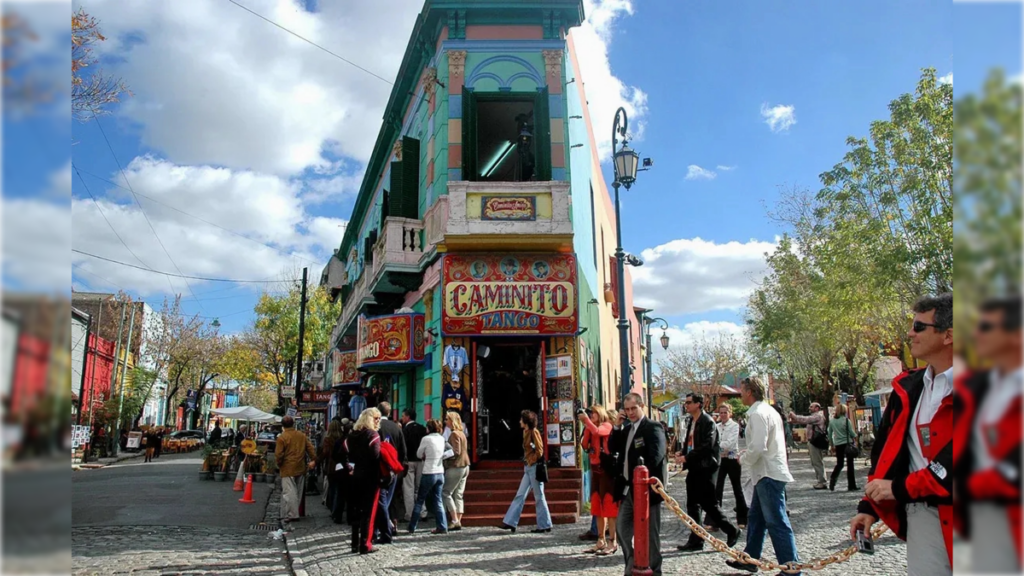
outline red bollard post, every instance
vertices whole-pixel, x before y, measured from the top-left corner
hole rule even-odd
[[[649,524],[650,520],[649,509],[650,496],[649,491],[650,480],[648,471],[641,458],[639,464],[634,470],[632,486],[634,529],[633,545],[634,553],[634,566],[632,572],[632,576],[652,576],[653,572],[650,568],[650,545]]]

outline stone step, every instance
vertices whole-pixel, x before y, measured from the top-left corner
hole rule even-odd
[[[509,507],[510,503],[488,502],[466,502],[464,506],[465,514],[478,515],[503,515]],[[548,506],[550,514],[579,514],[579,504],[575,502],[561,501],[563,502],[548,502]],[[534,514],[536,510],[535,502],[531,499],[524,504],[524,514]]]
[[[500,527],[504,517],[504,513],[498,514],[474,514],[472,515],[467,513],[462,518],[462,525],[468,527]],[[528,514],[524,512],[520,517],[519,528],[522,532],[528,532],[536,526],[536,514]],[[553,524],[572,524],[578,521],[578,516],[573,514],[558,514],[552,513],[552,520]]]

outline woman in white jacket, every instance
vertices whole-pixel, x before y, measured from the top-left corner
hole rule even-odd
[[[443,459],[445,451],[445,441],[441,434],[442,428],[440,421],[433,419],[426,422],[427,434],[422,440],[416,455],[423,460],[422,477],[408,530],[409,534],[415,532],[423,506],[425,502],[435,517],[437,527],[430,533],[435,534],[447,534],[447,521],[442,499],[442,491],[445,478],[444,474]]]

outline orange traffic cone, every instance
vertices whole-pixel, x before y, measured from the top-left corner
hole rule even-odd
[[[244,476],[245,478],[244,469],[244,463],[239,465],[238,471],[236,477],[233,488],[234,491],[242,491],[244,487]]]
[[[251,474],[247,476],[245,484],[245,489],[243,498],[238,501],[245,504],[254,503],[253,494],[252,495],[253,489],[252,485],[253,483],[252,476]]]

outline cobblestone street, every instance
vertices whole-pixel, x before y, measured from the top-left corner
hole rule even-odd
[[[431,536],[431,522],[422,523],[417,534],[407,536],[402,523],[396,544],[380,547],[380,552],[369,557],[349,553],[349,527],[332,524],[318,498],[306,508],[314,515],[297,523],[295,532],[288,535],[288,546],[296,574],[314,576],[347,573],[383,575],[404,574],[436,574],[469,575],[498,573],[524,575],[543,573],[572,574],[623,574],[622,554],[600,558],[581,553],[586,543],[578,542],[577,535],[589,527],[590,517],[585,517],[576,525],[555,527],[551,534],[535,535],[529,533],[530,525],[513,535],[491,528],[470,528],[444,536]],[[796,481],[789,489],[790,504],[800,555],[803,560],[829,555],[848,546],[848,522],[861,495],[840,491],[833,493],[812,490],[813,474],[806,453],[796,453],[790,463]],[[663,549],[665,553],[664,574],[738,574],[725,565],[725,557],[713,552],[683,554],[675,550],[676,544],[683,543],[688,532],[666,509],[663,514]],[[877,544],[875,556],[857,555],[847,564],[827,568],[817,574],[857,574],[863,576],[906,574],[905,545],[888,532]],[[669,492],[684,504],[684,491],[681,476],[669,486]],[[732,515],[733,502],[727,489],[725,508]],[[866,483],[866,468],[859,468],[857,482]],[[769,540],[764,555],[771,558],[773,553]],[[826,465],[834,465],[834,459],[828,459]]]

